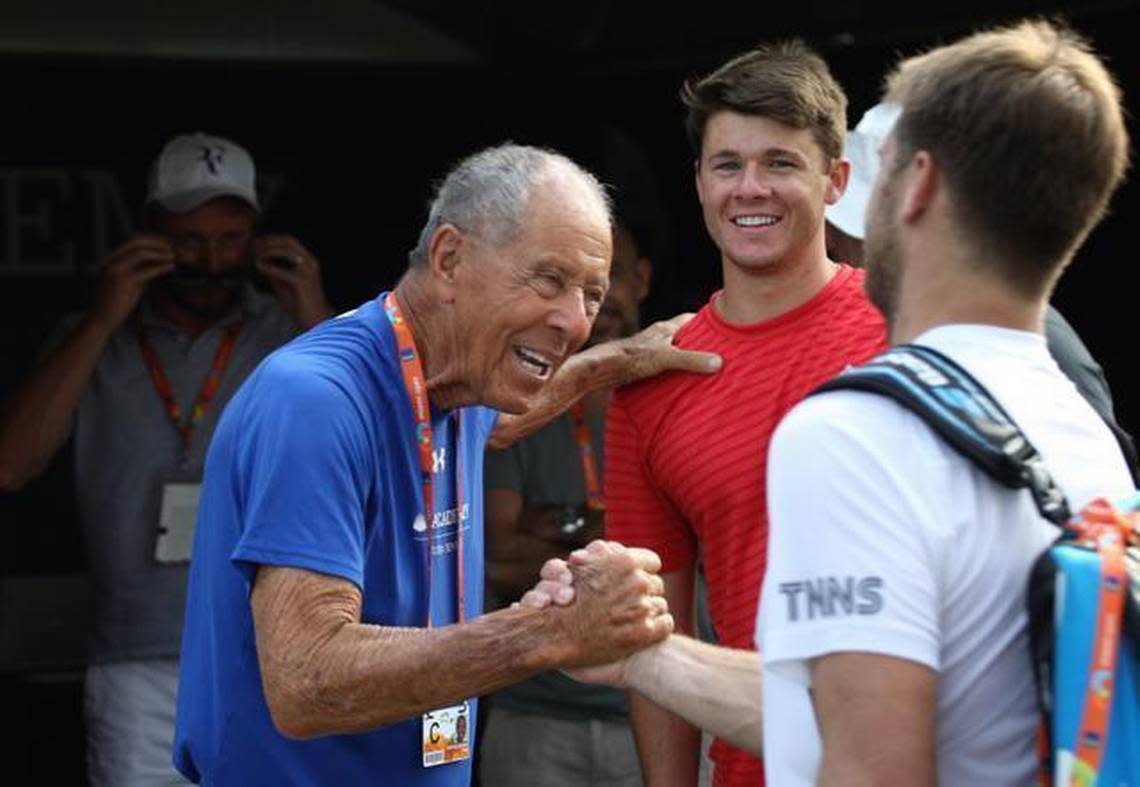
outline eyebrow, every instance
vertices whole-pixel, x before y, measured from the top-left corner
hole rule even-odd
[[[798,150],[780,147],[771,147],[763,150],[760,155],[763,158],[770,158],[778,156],[790,156],[802,161],[808,161],[807,157],[803,153]],[[709,155],[710,161],[722,158],[741,158],[745,156],[735,149],[723,149]]]
[[[807,161],[807,157],[801,152],[797,150],[778,147],[774,147],[765,151],[764,155],[768,157],[781,156],[790,156],[798,159],[802,161]]]
[[[554,269],[567,278],[574,278],[575,275],[574,266],[565,262],[560,258],[556,256],[549,257],[540,257],[537,261],[536,269],[540,267],[545,267]],[[607,275],[605,276],[590,276],[583,279],[584,283],[588,285],[594,285],[608,288],[612,277]],[[612,268],[612,258],[611,260],[611,270]]]

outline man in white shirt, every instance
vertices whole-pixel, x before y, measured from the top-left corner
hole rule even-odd
[[[1002,489],[893,400],[865,392],[839,391],[811,397],[796,407],[777,430],[769,457],[769,562],[757,628],[763,679],[757,654],[706,645],[676,635],[621,662],[579,676],[625,685],[741,746],[763,752],[768,784],[997,785],[1033,783],[1038,712],[1030,663],[1024,598],[1030,565],[1057,533],[1039,515],[1028,493]],[[867,293],[888,319],[892,343],[920,343],[949,355],[984,384],[1025,432],[1075,509],[1096,495],[1121,496],[1132,488],[1127,468],[1112,434],[1049,356],[1043,334],[1044,312],[1055,282],[1104,211],[1127,166],[1128,144],[1117,85],[1083,40],[1042,21],[979,34],[903,62],[888,82],[887,100],[901,106],[900,119],[881,149],[883,161],[867,222]],[[566,603],[564,567],[549,564],[535,594]]]
[[[791,412],[776,432],[769,458],[770,558],[757,630],[763,660],[764,718],[781,721],[764,726],[765,771],[770,784],[1025,784],[1033,782],[1038,709],[1030,666],[1025,595],[1030,565],[1058,533],[1038,514],[1030,495],[1001,488],[901,405],[875,394],[842,390],[811,398]],[[888,320],[892,342],[930,346],[953,358],[986,386],[1028,436],[1074,508],[1099,495],[1120,496],[1131,490],[1129,474],[1113,435],[1050,358],[1043,334],[1044,312],[1053,286],[1086,235],[1100,218],[1124,171],[1128,145],[1116,85],[1085,43],[1071,33],[1039,22],[976,35],[902,63],[888,81],[887,100],[901,105],[902,115],[880,151],[883,161],[868,220],[866,288]]]

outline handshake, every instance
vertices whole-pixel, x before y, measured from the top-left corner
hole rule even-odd
[[[614,541],[596,540],[570,554],[568,560],[550,559],[542,568],[539,582],[512,606],[547,610],[554,626],[552,662],[574,678],[586,682],[624,686],[627,657],[665,639],[673,632],[674,622],[663,594],[665,585],[658,573],[661,567],[660,557],[651,550],[626,547]]]

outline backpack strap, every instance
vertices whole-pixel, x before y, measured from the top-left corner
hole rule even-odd
[[[886,395],[919,416],[954,449],[972,461],[997,482],[1011,489],[1029,488],[1040,514],[1062,528],[1071,516],[1067,500],[1046,469],[1040,455],[1006,411],[973,376],[946,355],[928,347],[910,344],[893,347],[865,364],[850,368],[813,391],[811,395],[835,390],[854,389]]]

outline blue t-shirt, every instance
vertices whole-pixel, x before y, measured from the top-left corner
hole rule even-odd
[[[263,693],[249,599],[257,567],[262,564],[300,568],[344,578],[361,588],[363,623],[417,628],[426,625],[430,595],[433,626],[456,622],[456,533],[462,522],[466,618],[478,616],[483,604],[482,466],[484,447],[497,413],[481,406],[433,415],[437,527],[430,531],[422,521],[423,490],[410,401],[401,374],[394,335],[379,303],[373,301],[306,334],[269,356],[232,399],[219,423],[207,456],[190,577],[182,653],[174,761],[185,777],[213,785],[376,784],[464,787],[470,783],[470,760],[426,769],[422,766],[420,716],[366,734],[336,735],[305,741],[287,740],[273,726]],[[457,420],[464,510],[457,513],[454,488]],[[428,593],[427,539],[432,531],[432,593]]]

